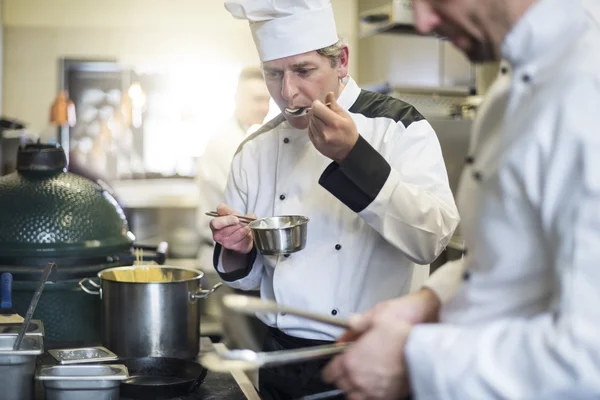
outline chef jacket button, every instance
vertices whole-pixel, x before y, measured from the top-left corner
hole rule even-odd
[[[473,178],[477,181],[481,181],[483,178],[482,174],[478,171],[475,171],[473,174]]]
[[[337,309],[333,309],[331,312],[332,315],[335,316],[337,315],[339,311]]]
[[[341,244],[336,244],[335,247],[336,250],[341,250],[342,247]]]
[[[531,80],[531,76],[527,74],[524,74],[522,77],[522,81],[525,83],[529,83]]]
[[[286,145],[287,144],[290,142],[289,138],[284,138],[283,141]]]
[[[473,156],[467,156],[465,159],[465,163],[470,165],[474,163],[475,159]]]
[[[464,272],[463,276],[463,280],[466,281],[468,281],[470,278],[470,274],[471,276],[470,272],[466,271],[467,272]]]
[[[290,254],[284,254],[285,259],[286,258],[289,258],[290,256]]]
[[[285,194],[281,194],[279,197],[281,201],[282,199],[282,201],[286,199],[286,195]]]

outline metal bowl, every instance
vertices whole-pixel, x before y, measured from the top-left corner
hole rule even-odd
[[[253,233],[254,244],[260,253],[264,255],[282,255],[289,254],[300,251],[305,248],[307,237],[307,226],[309,219],[303,216],[295,216],[278,216],[259,219],[248,224]]]

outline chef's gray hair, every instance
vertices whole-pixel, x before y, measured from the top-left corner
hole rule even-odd
[[[343,39],[339,39],[336,43],[327,47],[323,48],[317,50],[317,53],[325,57],[329,58],[332,68],[336,67],[340,61],[342,50],[345,45]]]

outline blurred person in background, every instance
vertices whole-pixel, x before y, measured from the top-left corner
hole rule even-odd
[[[235,95],[235,108],[232,116],[221,125],[220,129],[213,134],[198,162],[196,179],[199,187],[200,194],[198,206],[198,228],[201,242],[198,256],[202,267],[212,266],[214,244],[209,224],[211,218],[204,213],[215,209],[218,205],[224,202],[224,193],[230,169],[232,159],[239,145],[253,129],[262,124],[269,111],[270,96],[264,81],[263,73],[259,67],[246,67],[240,72]]]

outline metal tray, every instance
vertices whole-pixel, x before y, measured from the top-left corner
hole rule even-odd
[[[48,353],[62,365],[89,363],[93,363],[117,360],[118,356],[106,348],[101,346],[96,346],[94,347],[75,348],[67,349],[58,349],[48,350]]]
[[[49,366],[41,367],[39,371],[36,375],[36,379],[44,381],[121,381],[129,378],[128,370],[124,365],[118,364],[109,364],[107,365],[64,366]]]
[[[0,325],[0,336],[17,336],[22,323],[4,323]],[[31,320],[26,333],[27,336],[44,336],[44,328],[43,324],[41,320]]]

